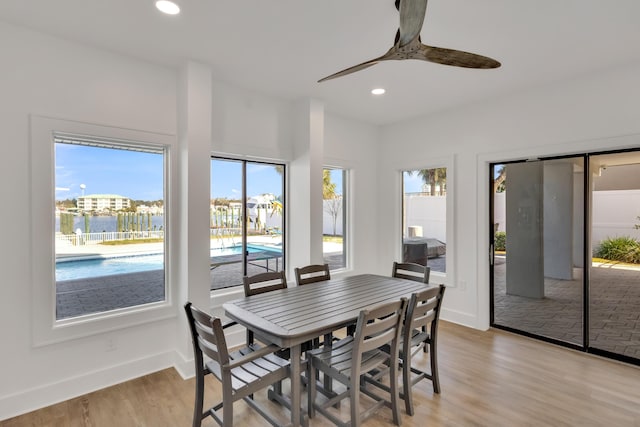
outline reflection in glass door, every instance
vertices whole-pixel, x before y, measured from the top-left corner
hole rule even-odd
[[[640,152],[635,152],[590,155],[591,187],[591,247],[594,258],[590,269],[589,302],[589,344],[591,351],[608,355],[622,360],[635,359],[636,364],[640,358],[640,242]]]
[[[284,270],[284,249],[283,245],[284,227],[284,165],[218,158],[212,158],[211,163],[210,248],[211,264],[211,290],[241,285],[243,275],[253,275],[264,272]]]
[[[519,162],[492,165],[492,182],[494,188],[492,202],[492,325],[582,347],[584,340],[583,319],[584,199],[584,158],[580,156],[550,160]]]

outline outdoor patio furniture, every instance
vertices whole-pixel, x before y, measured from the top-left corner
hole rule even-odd
[[[266,272],[251,276],[244,276],[243,279],[244,293],[245,297],[250,297],[250,296],[287,288],[286,276],[284,271],[277,272]],[[246,331],[246,342],[248,346],[254,343],[254,334],[252,330],[248,329]],[[280,357],[288,358],[288,352],[279,353]]]
[[[308,409],[310,418],[314,418],[316,410],[338,426],[359,426],[361,422],[375,414],[377,410],[386,404],[390,404],[394,423],[400,426],[399,406],[399,396],[397,387],[398,351],[399,337],[407,299],[403,299],[363,310],[359,314],[354,336],[349,336],[337,342],[332,346],[313,350],[308,353],[308,377],[313,378],[318,370],[343,384],[346,390],[323,402],[317,402],[316,384],[311,382],[308,392]],[[361,389],[361,381],[369,372],[376,371],[389,365],[389,399],[367,392],[366,388]],[[345,398],[350,399],[350,422],[345,422],[329,409]],[[360,390],[376,402],[364,412],[360,412]],[[392,351],[387,353],[378,348],[387,343]]]
[[[312,265],[308,265],[304,267],[296,268],[294,270],[296,281],[298,286],[328,280],[331,278],[330,275],[329,264],[314,264]]]
[[[394,262],[392,269],[392,277],[396,277],[420,282],[425,283],[429,283],[430,273],[430,268],[419,264],[411,263],[402,263]]]
[[[301,344],[311,339],[342,328],[357,321],[360,311],[366,308],[403,298],[409,298],[411,294],[430,287],[426,284],[384,276],[369,274],[362,274],[346,277],[334,278],[318,286],[308,286],[292,287],[229,302],[223,304],[226,316],[244,326],[258,333],[270,342],[282,347],[291,348],[291,421],[293,426],[300,426],[302,383],[300,379],[303,363],[301,356]]]
[[[427,266],[428,259],[435,258],[446,255],[446,244],[434,238],[416,237],[407,237],[403,239],[403,262],[411,262]]]
[[[192,427],[200,427],[203,419],[210,416],[222,427],[233,427],[233,405],[235,401],[242,399],[273,425],[281,424],[255,401],[250,396],[255,392],[268,387],[283,380],[289,376],[289,362],[272,354],[279,348],[273,345],[264,347],[254,345],[229,353],[224,334],[224,329],[236,323],[232,322],[223,326],[219,318],[210,316],[194,307],[189,301],[185,307],[192,337],[196,375],[196,390]],[[203,412],[204,388],[204,378],[210,374],[217,378],[222,384],[223,401]],[[203,354],[210,358],[205,364]],[[216,412],[223,409],[222,418]]]
[[[405,402],[406,413],[412,416],[414,414],[412,394],[412,387],[423,379],[427,379],[432,381],[434,393],[440,393],[440,387],[437,360],[437,344],[439,315],[445,289],[444,284],[412,294],[408,304],[399,346],[400,350],[400,364],[402,368],[403,390],[400,396]],[[420,351],[427,352],[427,344],[429,348],[429,353],[431,373],[427,373],[412,366],[412,357]],[[380,349],[388,353],[395,351],[390,346],[386,345]],[[387,391],[390,389],[379,382],[372,382],[377,386]]]

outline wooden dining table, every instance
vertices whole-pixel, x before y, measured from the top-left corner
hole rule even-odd
[[[222,304],[227,316],[252,331],[261,338],[282,348],[289,348],[291,360],[291,426],[307,425],[305,416],[301,417],[301,373],[302,367],[301,344],[355,323],[361,310],[373,306],[405,297],[409,298],[411,294],[433,286],[413,281],[371,274],[360,274],[351,276],[336,278],[303,286],[297,286],[243,298]]]

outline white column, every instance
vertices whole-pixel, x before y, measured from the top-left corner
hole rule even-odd
[[[322,194],[322,181],[324,133],[324,105],[315,99],[305,99],[296,103],[294,114],[295,125],[293,149],[293,158],[290,164],[289,171],[288,212],[294,212],[288,216],[289,261],[288,266],[289,276],[292,276],[293,268],[313,263],[323,263],[322,236],[323,215]]]
[[[173,234],[171,247],[181,249],[174,256],[174,264],[178,271],[171,276],[177,279],[178,297],[176,302],[179,318],[185,316],[182,306],[189,300],[198,307],[208,311],[210,303],[210,290],[209,249],[210,245],[209,228],[211,131],[212,127],[212,73],[208,66],[189,61],[180,71],[178,82],[178,129],[179,151],[173,161],[179,161],[178,190],[172,194],[172,204],[175,208],[178,233]],[[190,354],[190,340],[186,323],[179,322],[178,335],[184,339],[179,340],[179,348],[183,355]]]

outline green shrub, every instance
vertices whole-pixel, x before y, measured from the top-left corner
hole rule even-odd
[[[612,261],[617,261],[640,264],[640,242],[634,238],[628,237],[618,237],[614,238],[608,238],[602,241],[596,251],[595,256]]]
[[[499,251],[506,251],[506,233],[501,231],[499,231],[494,234],[494,250]]]

